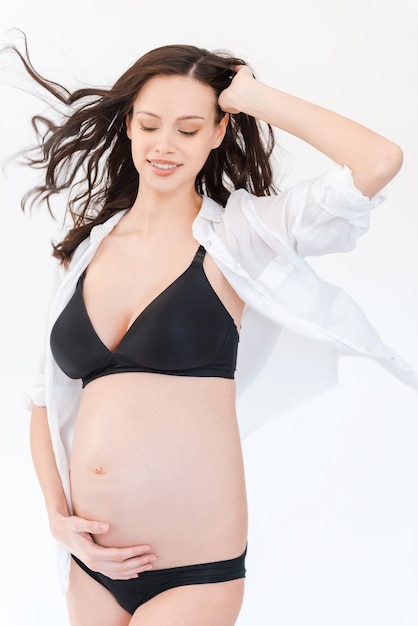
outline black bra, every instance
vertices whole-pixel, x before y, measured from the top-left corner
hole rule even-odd
[[[211,286],[203,269],[204,248],[200,246],[190,266],[140,313],[113,351],[109,350],[99,338],[92,325],[84,303],[82,290],[85,272],[79,278],[75,292],[53,326],[50,338],[51,349],[58,366],[72,379],[82,379],[83,386],[96,378],[110,374],[125,372],[147,372],[183,376],[234,378],[239,336],[234,321]]]

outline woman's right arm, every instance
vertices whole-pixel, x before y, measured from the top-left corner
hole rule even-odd
[[[30,445],[32,458],[37,476],[45,499],[48,517],[53,532],[54,520],[57,516],[69,516],[69,512],[67,503],[58,470],[56,465],[49,428],[46,407],[34,405],[32,410],[30,428]]]
[[[86,564],[90,569],[100,572],[113,579],[126,579],[135,578],[141,572],[152,569],[152,562],[156,557],[147,545],[142,545],[123,548],[103,547],[94,542],[92,535],[107,533],[109,526],[106,522],[87,520],[70,514],[55,459],[48,422],[46,408],[42,406],[34,406],[32,410],[30,432],[30,442],[32,457],[35,469],[45,500],[51,530],[56,541]]]
[[[334,112],[265,84],[255,79],[247,66],[237,66],[236,73],[229,87],[219,95],[219,105],[225,112],[236,113],[242,112],[268,123],[305,141],[337,163],[350,167],[355,186],[366,196],[370,198],[377,194],[396,174],[402,165],[403,155],[399,146],[368,128]]]

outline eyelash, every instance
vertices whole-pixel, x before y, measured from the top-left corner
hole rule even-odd
[[[179,131],[180,133],[185,136],[190,137],[196,135],[198,131],[197,130],[188,132],[180,130]],[[158,128],[147,127],[143,125],[140,126],[140,127],[142,131],[148,132],[152,132],[159,129],[156,129]]]

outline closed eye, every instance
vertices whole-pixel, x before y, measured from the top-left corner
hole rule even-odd
[[[192,136],[196,135],[198,131],[197,130],[193,131],[188,131],[190,132],[180,130],[179,132],[184,135],[187,136]]]
[[[141,125],[140,128],[142,131],[151,132],[157,130],[157,128],[151,127],[147,127],[143,125]]]

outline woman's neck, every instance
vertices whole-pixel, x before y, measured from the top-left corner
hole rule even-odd
[[[186,192],[180,192],[173,194],[166,194],[156,193],[152,190],[142,190],[140,189],[136,199],[132,207],[123,220],[123,228],[127,230],[133,230],[147,234],[156,233],[163,230],[172,229],[173,233],[184,228],[190,228],[201,207],[202,199],[194,189]]]

